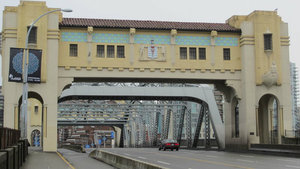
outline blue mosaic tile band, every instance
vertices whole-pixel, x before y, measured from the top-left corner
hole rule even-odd
[[[61,40],[65,42],[87,42],[87,33],[71,32],[62,32],[61,35]]]
[[[238,38],[230,37],[216,37],[215,42],[216,46],[238,46]]]
[[[129,43],[129,35],[127,34],[120,34],[100,33],[94,33],[92,34],[93,42],[98,43]],[[211,43],[211,39],[208,35],[208,37],[193,36],[176,36],[176,44],[178,45],[205,46],[209,46]],[[151,44],[151,40],[154,40],[154,44],[165,44],[169,45],[171,40],[171,36],[161,35],[135,35],[134,38],[134,42],[137,44]],[[87,42],[87,33],[71,32],[62,32],[61,36],[61,40],[65,42]],[[216,46],[238,46],[238,38],[232,37],[216,37],[215,42]]]
[[[185,45],[202,46],[207,46],[211,44],[211,40],[210,37],[206,37],[190,36],[177,36],[176,39],[176,44],[179,45]]]
[[[171,36],[159,35],[135,35],[134,38],[134,42],[138,44],[151,44],[151,40],[154,40],[154,44],[170,44],[171,42]]]
[[[129,35],[127,34],[118,34],[102,33],[93,33],[92,36],[93,40],[91,41],[98,43],[129,43]]]

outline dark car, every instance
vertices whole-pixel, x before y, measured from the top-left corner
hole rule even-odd
[[[171,149],[172,152],[175,148],[177,152],[179,150],[179,146],[180,146],[178,142],[174,140],[170,139],[164,139],[166,140],[162,140],[159,146],[159,150],[163,149],[165,151],[167,149]]]

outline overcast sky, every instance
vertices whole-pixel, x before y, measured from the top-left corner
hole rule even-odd
[[[299,18],[300,14],[300,0],[207,0],[146,0],[148,1],[142,0],[46,0],[47,7],[60,8],[68,8],[74,11],[71,13],[63,13],[64,17],[95,18],[116,19],[155,20],[162,21],[202,22],[221,23],[225,23],[225,21],[233,15],[247,15],[255,10],[273,10],[278,9],[278,13],[282,18],[283,21],[289,23],[290,45],[290,60],[296,63],[297,67],[300,67],[300,22]],[[2,17],[4,6],[17,6],[20,0],[0,0],[0,28],[2,32]]]

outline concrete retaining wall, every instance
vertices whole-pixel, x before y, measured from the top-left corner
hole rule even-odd
[[[152,164],[134,159],[116,154],[109,152],[101,150],[94,150],[94,151],[90,153],[90,157],[91,157],[104,162],[117,168],[124,169],[164,169],[166,168],[153,164]]]

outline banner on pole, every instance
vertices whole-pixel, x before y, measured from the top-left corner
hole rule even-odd
[[[10,48],[10,57],[9,74],[8,81],[13,82],[22,82],[23,80],[23,61],[24,49],[22,48]],[[40,83],[41,81],[41,66],[42,50],[30,49],[29,48],[28,57],[28,75],[27,79],[28,83]]]
[[[41,81],[41,64],[42,54],[42,50],[33,49],[29,49],[28,59],[28,77],[27,79],[28,83],[40,83]]]
[[[22,76],[23,66],[23,59],[24,49],[22,48],[10,48],[10,55],[9,72],[8,81],[13,82],[22,82],[23,78]]]

